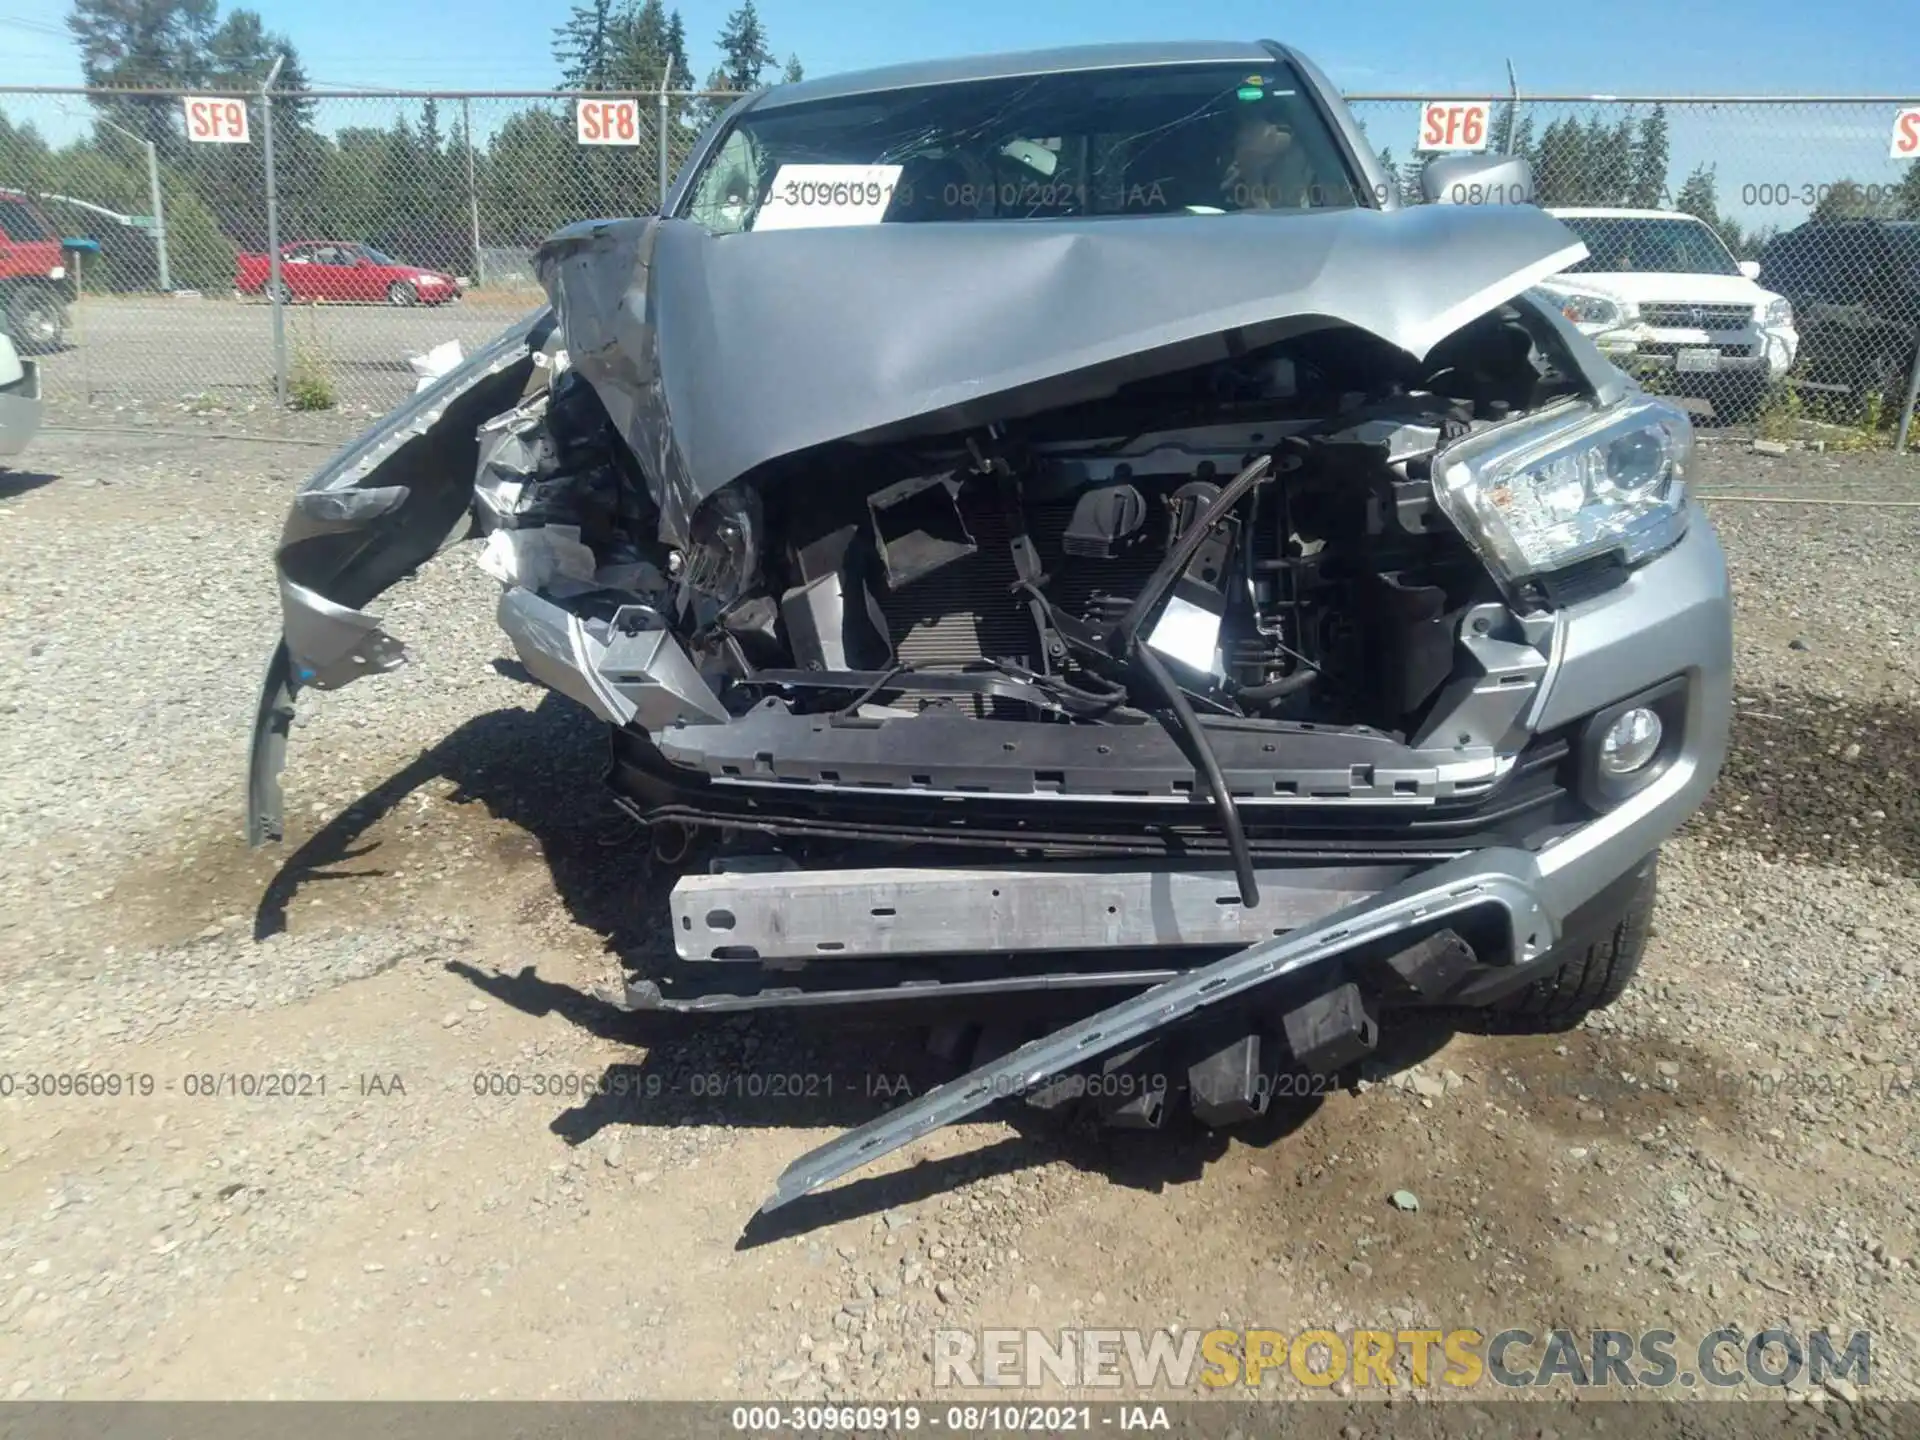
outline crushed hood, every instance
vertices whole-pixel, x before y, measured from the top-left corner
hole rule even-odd
[[[1105,393],[1120,382],[1190,366],[1226,351],[1227,337],[1252,346],[1316,328],[1347,324],[1373,334],[1419,359],[1457,328],[1585,256],[1585,246],[1556,218],[1531,207],[1420,206],[1403,209],[822,228],[716,236],[690,221],[655,219],[587,222],[559,232],[541,248],[537,270],[560,319],[571,362],[594,387],[655,485],[667,536],[679,540],[699,502],[760,465],[834,440],[890,438],[1006,419]]]

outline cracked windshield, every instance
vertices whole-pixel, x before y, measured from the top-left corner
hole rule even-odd
[[[757,108],[736,126],[695,184],[687,214],[715,232],[890,222],[1025,219],[1357,206],[1362,194],[1332,133],[1288,68],[1206,65],[1008,78]]]

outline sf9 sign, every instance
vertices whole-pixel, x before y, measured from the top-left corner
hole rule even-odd
[[[187,137],[190,141],[204,143],[245,144],[250,142],[248,105],[245,100],[228,97],[204,97],[188,96],[183,99]]]
[[[577,142],[582,145],[637,146],[640,142],[637,99],[611,99],[581,99],[576,102],[576,128]]]
[[[1490,104],[1484,101],[1428,101],[1422,107],[1418,141],[1415,148],[1420,152],[1471,152],[1484,150],[1488,147],[1490,131]]]

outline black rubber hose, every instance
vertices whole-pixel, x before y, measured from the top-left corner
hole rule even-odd
[[[1263,454],[1248,465],[1223,487],[1184,534],[1179,537],[1142,587],[1107,641],[1109,653],[1118,656],[1126,654],[1146,614],[1186,568],[1208,533],[1270,470],[1274,462],[1272,454]]]
[[[1182,692],[1157,655],[1145,644],[1134,649],[1134,658],[1162,695],[1188,741],[1211,792],[1233,863],[1243,906],[1251,909],[1259,903],[1259,894],[1250,851],[1235,803],[1209,740]]]
[[[1319,670],[1310,668],[1303,668],[1277,680],[1259,685],[1242,687],[1234,692],[1234,698],[1240,702],[1258,704],[1283,698],[1309,686],[1319,678]]]

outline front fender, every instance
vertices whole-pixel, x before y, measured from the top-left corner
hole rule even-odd
[[[519,401],[533,371],[533,356],[553,329],[552,313],[543,306],[336,452],[296,493],[274,557],[284,620],[281,640],[269,661],[256,714],[249,757],[247,833],[251,845],[282,838],[280,775],[297,695],[302,688],[337,689],[366,674],[389,671],[405,661],[405,647],[362,608],[465,532],[478,456],[477,426]]]

